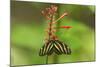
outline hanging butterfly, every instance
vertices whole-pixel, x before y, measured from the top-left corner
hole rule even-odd
[[[66,54],[70,55],[71,54],[71,50],[66,44],[61,42],[62,41],[56,40],[51,40],[47,42],[48,43],[44,45],[40,50],[39,55],[42,56],[47,55],[51,55],[53,53],[58,54],[56,55]]]

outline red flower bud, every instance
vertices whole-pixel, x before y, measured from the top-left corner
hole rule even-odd
[[[68,29],[73,27],[70,26],[62,26],[59,28],[67,28]]]

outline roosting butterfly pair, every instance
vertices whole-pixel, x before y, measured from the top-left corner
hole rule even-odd
[[[41,56],[50,55],[54,53],[58,55],[65,54],[70,55],[71,54],[71,50],[68,46],[68,45],[64,43],[59,40],[55,33],[57,32],[56,27],[56,25],[57,21],[58,21],[62,18],[68,14],[66,12],[61,15],[57,20],[55,20],[55,16],[57,11],[57,6],[53,5],[49,6],[51,7],[45,9],[45,10],[42,11],[42,14],[49,20],[51,21],[48,23],[49,28],[48,26],[47,30],[48,38],[46,38],[45,43],[42,48],[40,48],[39,56],[40,55]],[[59,28],[67,28],[67,29],[72,27],[70,26],[62,26]]]

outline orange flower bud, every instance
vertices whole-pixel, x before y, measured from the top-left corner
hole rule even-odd
[[[73,27],[70,26],[62,26],[59,28],[67,28],[68,29]]]

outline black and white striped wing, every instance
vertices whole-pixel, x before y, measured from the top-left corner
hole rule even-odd
[[[53,40],[49,40],[51,41],[47,41],[49,42],[46,44],[41,48],[40,49],[39,55],[42,56],[47,55],[51,55],[53,52]]]
[[[54,52],[59,55],[63,54],[67,54],[70,55],[71,54],[71,50],[66,44],[61,42],[58,40],[49,40],[51,41],[47,41],[49,42],[45,44],[40,50],[39,55],[42,56],[46,55],[50,55]]]
[[[54,41],[55,53],[59,55],[60,54],[69,54],[67,55],[71,54],[71,50],[66,44],[59,41],[60,40],[56,40]]]

